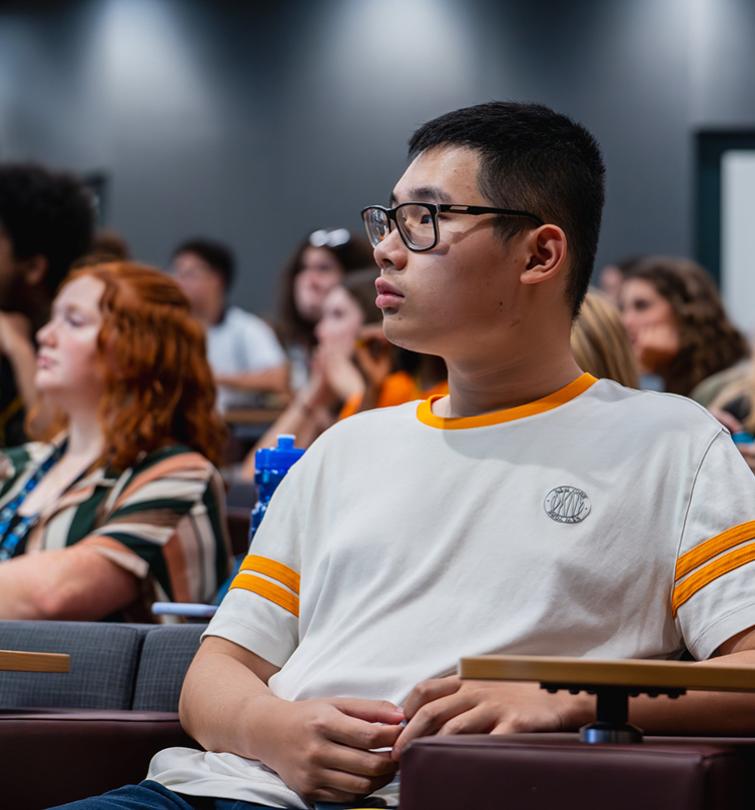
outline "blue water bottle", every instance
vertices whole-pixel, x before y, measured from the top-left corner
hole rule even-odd
[[[294,447],[295,436],[282,434],[277,437],[277,447],[256,450],[255,458],[255,481],[258,499],[251,512],[249,539],[250,544],[264,516],[271,498],[277,487],[291,467],[304,453],[303,449]],[[194,619],[208,619],[213,616],[239,570],[245,555],[236,558],[232,575],[223,583],[211,605],[186,603],[156,602],[152,605],[152,614],[157,615],[171,615]]]
[[[270,448],[261,448],[255,452],[255,482],[258,500],[252,509],[249,534],[249,540],[250,544],[266,512],[269,502],[277,487],[293,464],[303,455],[304,449],[294,447],[295,436],[282,434],[277,437],[277,446]]]
[[[265,514],[270,501],[277,487],[291,467],[303,454],[305,450],[294,446],[295,436],[281,433],[277,438],[276,447],[258,449],[255,454],[255,483],[257,491],[257,500],[251,512],[249,535],[250,545]],[[244,554],[236,559],[232,574],[217,593],[214,602],[218,606],[227,592],[243,561]]]

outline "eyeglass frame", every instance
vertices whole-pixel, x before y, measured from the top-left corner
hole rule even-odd
[[[454,213],[471,215],[496,214],[500,215],[524,217],[534,221],[540,226],[546,224],[541,218],[530,212],[518,209],[499,208],[475,205],[451,204],[444,204],[408,201],[389,208],[379,205],[369,205],[361,210],[361,215],[368,239],[374,249],[380,242],[373,244],[365,217],[366,213],[371,210],[380,210],[387,216],[389,227],[389,234],[393,229],[390,224],[392,221],[404,244],[412,252],[426,252],[435,248],[439,240],[439,231],[437,218],[439,213]],[[433,224],[434,238],[432,243],[429,247],[421,248],[414,247],[408,243],[396,216],[396,212],[401,208],[410,205],[422,206],[429,211]]]
[[[307,241],[308,245],[312,247],[325,247],[333,249],[347,244],[351,241],[352,236],[349,230],[345,228],[334,228],[332,229],[318,229],[309,234]]]

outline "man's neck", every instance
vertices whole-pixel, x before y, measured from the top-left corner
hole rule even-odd
[[[559,351],[552,351],[546,354],[528,352],[520,356],[502,359],[498,358],[486,364],[471,364],[448,361],[449,381],[449,397],[437,404],[436,413],[444,417],[466,417],[527,404],[550,394],[569,384],[582,373],[567,345]]]
[[[204,311],[200,314],[198,314],[198,318],[203,322],[206,328],[210,328],[221,323],[226,309],[225,300],[222,299],[218,301],[208,301],[204,307]]]

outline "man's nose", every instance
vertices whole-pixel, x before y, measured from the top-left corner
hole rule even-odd
[[[383,240],[376,245],[373,252],[374,260],[381,271],[390,269],[397,270],[403,270],[407,263],[409,252],[402,240],[398,231],[395,227]]]

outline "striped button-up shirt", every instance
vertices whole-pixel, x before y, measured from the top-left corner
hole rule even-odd
[[[141,599],[117,617],[134,621],[150,621],[149,605],[156,600],[208,602],[229,573],[230,547],[225,518],[224,486],[219,473],[207,459],[186,447],[177,445],[162,448],[145,456],[132,467],[117,476],[102,468],[91,471],[78,480],[54,503],[42,511],[36,524],[16,553],[63,548],[78,543],[85,543],[142,580]],[[62,436],[52,444],[31,443],[0,453],[0,510],[20,492],[28,480],[66,438]]]

